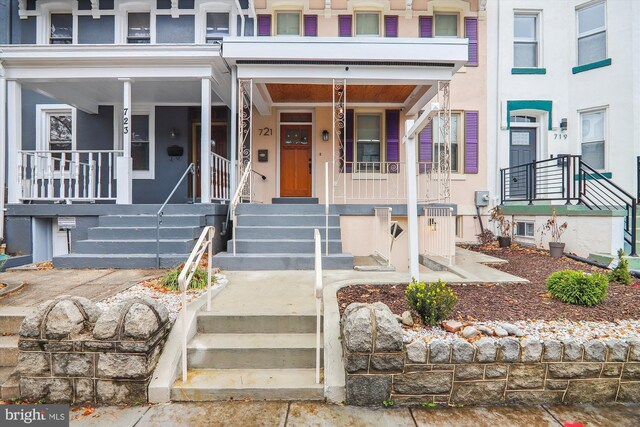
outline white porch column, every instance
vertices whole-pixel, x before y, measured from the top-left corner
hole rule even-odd
[[[117,195],[116,204],[132,204],[132,168],[131,145],[131,119],[132,115],[131,110],[131,79],[121,79],[123,82],[123,99],[122,126],[123,156],[117,158]]]
[[[237,157],[238,135],[237,125],[238,103],[238,92],[237,69],[234,65],[231,68],[231,85],[230,128],[231,128],[230,137],[230,198],[234,196],[237,186]]]
[[[0,63],[0,238],[4,238],[4,211],[5,189],[6,145],[6,80],[4,77],[2,65]]]
[[[210,78],[203,78],[201,82],[201,150],[200,171],[201,189],[200,193],[201,197],[201,203],[211,203],[211,167],[210,163],[211,151],[211,82]]]
[[[411,278],[419,279],[419,235],[417,207],[416,156],[415,134],[411,135],[409,132],[414,124],[414,120],[405,120],[405,136],[404,140],[405,146],[405,154],[407,193],[407,208],[408,230],[409,270]]]
[[[11,80],[7,82],[7,121],[6,125],[8,142],[7,151],[7,156],[9,160],[7,173],[8,195],[8,203],[18,203],[20,197],[19,164],[21,161],[18,151],[22,148],[22,120],[21,83]]]

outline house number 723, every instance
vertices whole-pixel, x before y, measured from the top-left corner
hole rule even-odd
[[[129,133],[129,110],[128,108],[124,108],[123,111],[123,132],[125,135]]]

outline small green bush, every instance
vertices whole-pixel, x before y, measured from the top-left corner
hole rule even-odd
[[[617,266],[609,273],[609,282],[621,284],[628,285],[632,283],[632,279],[631,275],[629,271],[629,267],[628,260],[623,258],[625,252],[620,248],[617,253],[618,258],[619,262]]]
[[[549,293],[554,297],[565,303],[587,306],[589,307],[601,303],[606,297],[609,284],[607,275],[598,273],[592,274],[588,274],[580,271],[568,270],[563,270],[553,273],[548,277],[546,282]]]
[[[182,267],[171,270],[160,279],[160,283],[166,288],[171,291],[179,291],[178,277],[182,269]],[[189,289],[202,289],[207,287],[207,277],[208,273],[207,270],[198,267],[193,276],[191,282],[188,286]],[[215,277],[212,276],[212,286],[215,282]]]
[[[409,306],[419,315],[423,324],[432,326],[436,325],[441,321],[447,318],[452,314],[454,306],[458,300],[458,298],[446,282],[439,281],[431,283],[418,282],[414,280],[411,284],[407,286],[405,293]]]

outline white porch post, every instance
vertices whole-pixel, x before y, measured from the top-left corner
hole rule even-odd
[[[21,84],[13,80],[7,81],[7,121],[6,125],[8,142],[7,150],[8,164],[7,177],[8,181],[8,203],[18,203],[20,196],[19,166],[21,159],[18,152],[22,147],[22,119]]]
[[[231,87],[230,126],[231,130],[230,135],[231,142],[230,147],[230,197],[234,196],[237,186],[237,160],[238,132],[237,128],[238,100],[238,92],[237,69],[234,65],[231,68]]]
[[[5,189],[6,142],[6,80],[4,77],[2,65],[0,63],[0,238],[4,238],[4,211]]]
[[[131,145],[131,86],[132,82],[131,79],[121,79],[123,82],[123,99],[122,126],[123,156],[117,157],[117,193],[116,204],[132,204],[132,168]]]
[[[409,270],[411,278],[419,279],[419,236],[417,206],[416,157],[415,134],[408,133],[414,124],[414,120],[405,120],[405,139],[404,137],[405,149],[406,179],[407,184],[407,208],[408,230]]]
[[[200,141],[201,154],[200,167],[201,203],[211,203],[211,179],[210,161],[211,153],[211,82],[210,78],[203,78],[201,82],[201,143]]]

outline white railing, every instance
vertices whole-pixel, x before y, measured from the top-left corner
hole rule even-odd
[[[230,172],[231,164],[229,160],[212,152],[211,155],[210,163],[211,171],[210,183],[211,187],[211,200],[228,201],[230,197]]]
[[[390,267],[391,246],[393,239],[391,232],[391,216],[392,208],[388,207],[378,207],[374,209],[375,214],[374,237],[374,254],[380,258]]]
[[[426,207],[424,210],[424,218],[421,249],[421,252],[426,255],[446,258],[450,266],[455,253],[455,224],[456,218],[453,214],[453,207]]]
[[[249,203],[251,200],[251,180],[252,166],[250,160],[246,165],[244,171],[238,184],[238,186],[234,195],[230,202],[229,210],[233,226],[233,245],[233,255],[236,255],[236,228],[237,218],[236,213],[237,205],[242,201],[248,186],[248,191]]]
[[[323,295],[322,266],[322,260],[321,237],[320,233],[318,229],[314,229],[315,255],[315,272],[314,291],[316,306],[316,383],[320,384],[320,364],[321,334],[321,318]]]
[[[20,200],[47,200],[51,201],[64,200],[92,201],[97,200],[116,200],[115,172],[116,158],[124,153],[118,150],[23,150],[18,152],[18,170],[20,194]]]
[[[182,295],[182,307],[181,307],[183,323],[182,356],[182,380],[185,384],[187,380],[188,363],[187,350],[188,330],[189,328],[187,318],[187,289],[196,271],[206,250],[207,253],[207,311],[211,311],[211,293],[212,271],[213,245],[213,241],[215,234],[215,227],[211,226],[206,226],[202,232],[195,246],[184,265],[178,277],[178,282]]]
[[[325,162],[325,252],[326,256],[329,256],[329,214],[330,210],[329,189],[329,162]]]
[[[369,203],[373,202],[396,203],[406,203],[407,195],[407,180],[405,162],[346,162],[335,172],[336,180],[334,184],[334,198],[345,203]],[[445,192],[447,175],[437,162],[417,162],[416,173],[418,202],[424,203],[447,202]]]

